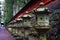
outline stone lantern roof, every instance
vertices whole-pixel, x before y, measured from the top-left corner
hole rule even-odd
[[[33,16],[29,14],[27,10],[26,13],[21,17],[24,19],[29,19]]]
[[[52,10],[50,10],[46,7],[45,7],[43,2],[40,3],[40,7],[38,7],[35,11],[34,9],[35,13],[40,14],[47,14],[52,13]]]
[[[17,23],[23,22],[23,18],[18,18],[16,19]]]
[[[18,18],[17,21],[22,21],[23,19],[22,18]]]

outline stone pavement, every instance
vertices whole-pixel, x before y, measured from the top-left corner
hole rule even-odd
[[[15,40],[15,38],[13,38],[13,36],[7,31],[5,27],[1,27],[0,25],[0,40]]]

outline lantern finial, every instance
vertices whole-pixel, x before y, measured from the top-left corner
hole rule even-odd
[[[44,4],[42,1],[40,4],[40,7],[45,5]]]
[[[42,1],[40,4],[44,4]]]
[[[28,13],[28,11],[25,12]]]

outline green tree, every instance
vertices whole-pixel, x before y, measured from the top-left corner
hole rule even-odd
[[[4,12],[4,24],[6,25],[11,18],[12,18],[13,14],[13,0],[5,0]]]

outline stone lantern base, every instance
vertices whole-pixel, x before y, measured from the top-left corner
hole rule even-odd
[[[38,25],[34,26],[35,30],[37,31],[39,36],[39,40],[46,40],[46,33],[50,28],[51,30],[51,26],[36,26]]]

